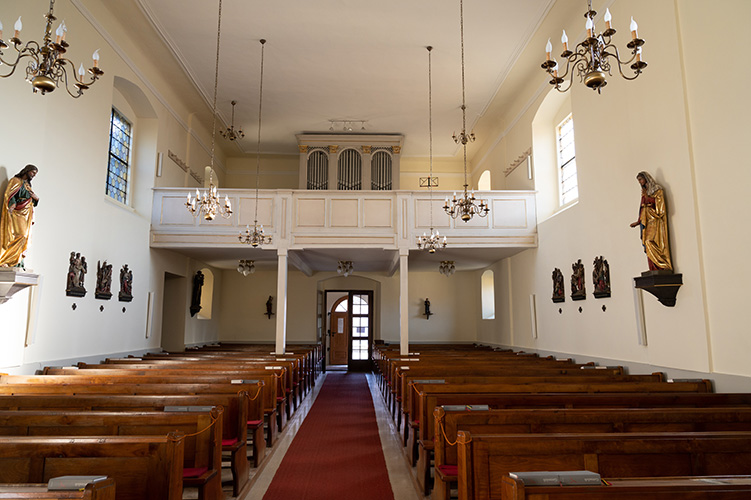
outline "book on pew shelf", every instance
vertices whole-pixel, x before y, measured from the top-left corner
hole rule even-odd
[[[445,384],[445,379],[422,379],[418,380],[414,380],[413,383],[418,384],[416,383],[435,384]]]
[[[602,484],[600,474],[589,471],[535,471],[531,472],[510,472],[509,476],[515,479],[520,479],[526,486],[562,486],[585,485],[598,485]]]
[[[163,411],[166,412],[187,412],[188,410],[188,406],[165,406]]]
[[[446,411],[489,411],[489,405],[442,405],[442,408]]]
[[[233,379],[229,382],[231,382],[231,384],[256,384],[260,381],[257,379],[250,379],[252,380],[244,379]]]
[[[61,476],[49,479],[47,487],[48,490],[79,490],[84,489],[86,485],[107,479],[108,476],[100,475],[70,475],[68,476]]]

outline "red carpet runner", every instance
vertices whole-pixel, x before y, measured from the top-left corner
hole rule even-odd
[[[386,500],[394,498],[385,464],[372,401],[365,374],[329,372],[314,404],[289,448],[265,495],[263,500]]]

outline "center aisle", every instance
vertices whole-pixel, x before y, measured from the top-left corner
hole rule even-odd
[[[329,372],[315,401],[283,459],[265,495],[263,500],[330,500],[355,498],[365,500],[386,500],[394,498],[382,450],[373,403],[365,374],[349,372]]]

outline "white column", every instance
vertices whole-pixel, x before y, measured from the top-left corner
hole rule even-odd
[[[276,328],[276,340],[275,353],[281,355],[285,353],[286,339],[287,300],[288,263],[287,249],[278,249],[278,266],[277,289]]]
[[[400,337],[400,353],[403,357],[409,353],[409,334],[408,330],[409,320],[409,306],[408,283],[408,261],[409,249],[400,249]]]
[[[392,190],[400,190],[400,166],[401,150],[401,146],[393,146],[392,165]]]
[[[299,189],[303,190],[307,189],[307,169],[308,145],[299,145],[300,160],[299,183]]]
[[[372,146],[368,145],[363,145],[362,148],[362,176],[361,174],[362,185],[361,190],[372,190]]]
[[[329,145],[328,150],[328,190],[338,190],[338,164],[337,160],[338,154],[337,155],[338,145]]]

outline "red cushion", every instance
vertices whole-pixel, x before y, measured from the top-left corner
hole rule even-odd
[[[184,468],[183,473],[183,478],[189,478],[198,477],[208,471],[208,467],[201,467],[197,468]]]
[[[247,423],[248,426],[257,426],[262,424],[264,422],[261,420],[248,420]]]
[[[438,468],[443,475],[450,476],[454,476],[458,475],[458,465],[440,465]]]
[[[282,401],[285,399],[282,397],[277,397],[277,401]]]
[[[230,439],[223,439],[222,442],[222,446],[231,446],[237,443],[238,439],[237,438],[234,438]]]
[[[286,392],[289,393],[292,391],[290,388],[286,388]]]

